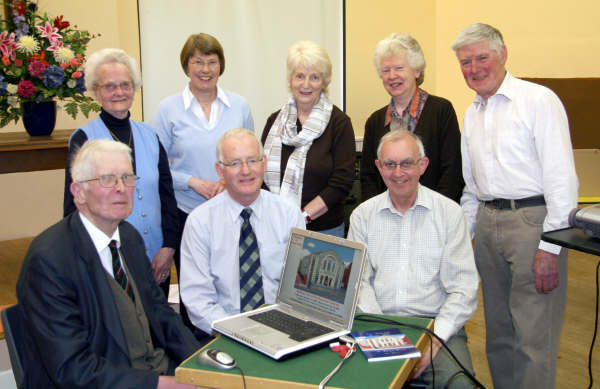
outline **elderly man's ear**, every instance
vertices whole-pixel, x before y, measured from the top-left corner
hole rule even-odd
[[[70,186],[70,190],[72,195],[73,195],[73,200],[75,204],[84,204],[85,202],[85,196],[84,183],[74,182],[72,182]]]

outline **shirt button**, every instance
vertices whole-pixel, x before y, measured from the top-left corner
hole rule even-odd
[[[143,195],[139,194],[138,193],[138,198],[140,201],[143,197]]]
[[[142,212],[141,216],[144,217],[146,217],[148,215],[144,212]]]
[[[148,230],[146,228],[143,232],[144,234],[148,234]]]

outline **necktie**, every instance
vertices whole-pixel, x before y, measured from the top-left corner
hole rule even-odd
[[[259,253],[256,237],[249,220],[252,210],[249,208],[244,208],[240,215],[243,219],[240,233],[239,248],[240,282],[240,311],[243,312],[257,308],[264,303],[264,294],[262,280],[262,270],[261,272]]]
[[[112,258],[113,274],[115,279],[131,299],[135,301],[134,295],[130,285],[128,281],[127,276],[122,267],[120,262],[118,250],[116,244],[116,240],[110,240],[109,247],[111,252]]]

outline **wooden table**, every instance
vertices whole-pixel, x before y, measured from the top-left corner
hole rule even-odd
[[[49,136],[30,137],[28,133],[24,132],[14,132],[0,133],[0,174],[8,173],[25,172],[60,169],[65,168],[68,148],[68,141],[70,136],[74,130],[56,130]]]

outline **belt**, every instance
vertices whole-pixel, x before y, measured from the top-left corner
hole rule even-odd
[[[535,196],[526,198],[514,200],[508,199],[496,199],[485,201],[484,200],[484,204],[499,210],[516,209],[527,207],[547,205],[543,196]]]

